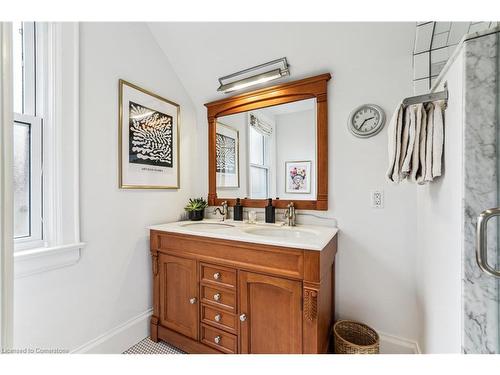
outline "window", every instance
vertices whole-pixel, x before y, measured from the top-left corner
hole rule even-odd
[[[258,199],[267,198],[269,194],[269,158],[268,153],[269,137],[265,135],[254,126],[250,125],[249,128],[249,153],[250,161],[249,165],[250,173],[249,172],[250,180],[250,197],[253,199]]]
[[[37,96],[35,91],[37,86],[36,67],[36,43],[35,22],[18,22],[13,24],[13,38],[12,42],[13,58],[13,68],[14,122],[13,127],[14,145],[14,233],[16,250],[43,246],[42,213],[43,198],[42,185],[42,119],[37,112]]]
[[[13,104],[14,188],[15,260],[14,277],[25,277],[38,273],[75,264],[80,258],[84,243],[80,241],[79,206],[79,24],[70,22],[21,22],[13,24],[11,45],[13,53]]]

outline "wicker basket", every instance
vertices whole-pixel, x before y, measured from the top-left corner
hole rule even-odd
[[[333,329],[335,348],[335,353],[340,354],[379,354],[379,337],[376,331],[364,324],[355,321],[345,320],[340,320],[335,323]]]

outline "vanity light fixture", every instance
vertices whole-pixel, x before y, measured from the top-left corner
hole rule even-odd
[[[278,59],[243,70],[220,78],[218,80],[220,85],[217,91],[227,93],[242,89],[269,81],[287,76],[290,74],[289,70],[289,66],[285,57]]]

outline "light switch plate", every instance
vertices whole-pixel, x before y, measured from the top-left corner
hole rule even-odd
[[[371,192],[371,204],[372,208],[384,208],[384,194],[382,190],[375,190]]]

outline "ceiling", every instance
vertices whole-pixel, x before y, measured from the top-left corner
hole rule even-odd
[[[353,69],[363,70],[366,75],[366,58],[373,67],[387,70],[387,59],[391,60],[391,52],[400,62],[402,54],[408,56],[407,64],[411,64],[410,56],[415,30],[415,23],[275,23],[148,23],[150,30],[167,57],[196,106],[227,96],[216,91],[219,85],[217,79],[222,76],[281,57],[287,57],[292,75],[276,82],[283,82],[327,72],[337,74],[336,66],[346,66]],[[408,52],[399,50],[391,51],[390,46],[393,40],[403,40],[404,45],[408,44]],[[379,59],[379,46],[387,40],[384,59]]]

